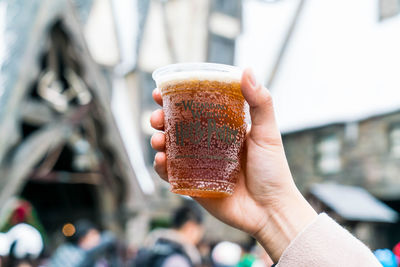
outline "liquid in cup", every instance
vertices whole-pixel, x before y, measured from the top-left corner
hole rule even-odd
[[[155,71],[153,76],[162,95],[165,124],[167,167],[168,177],[172,192],[185,195],[200,197],[221,197],[228,196],[233,193],[240,167],[240,160],[243,150],[243,146],[247,125],[245,121],[245,112],[246,104],[241,92],[241,71],[234,67],[220,64],[202,63],[180,64],[170,65]]]

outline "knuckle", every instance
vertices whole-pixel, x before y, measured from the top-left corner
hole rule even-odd
[[[153,111],[151,117],[153,117],[159,114],[161,110],[159,109],[157,109]]]
[[[264,102],[269,105],[273,105],[273,99],[271,94],[269,90],[264,87],[262,89],[263,102]]]
[[[154,141],[155,135],[153,134],[150,139],[150,144],[153,149],[155,149]]]

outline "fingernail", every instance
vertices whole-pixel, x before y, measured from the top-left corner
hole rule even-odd
[[[254,88],[256,85],[256,79],[252,70],[249,71],[249,75],[248,77],[249,81]]]

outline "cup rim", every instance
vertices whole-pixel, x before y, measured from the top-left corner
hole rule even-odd
[[[152,77],[155,82],[159,78],[171,73],[188,72],[197,71],[206,72],[215,71],[225,73],[229,73],[236,74],[241,77],[243,70],[236,66],[224,64],[217,63],[203,62],[190,62],[186,63],[179,63],[171,64],[158,68],[152,72]]]

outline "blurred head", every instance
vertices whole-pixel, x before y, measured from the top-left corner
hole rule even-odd
[[[31,218],[32,214],[32,206],[28,201],[22,200],[18,200],[17,205],[11,216],[11,223],[14,225],[25,222],[27,222],[30,216]]]
[[[246,241],[241,243],[240,245],[243,251],[243,253],[251,253],[252,249],[256,246],[256,241],[253,237],[249,236],[248,237]]]
[[[400,242],[398,243],[397,243],[393,249],[393,253],[394,253],[396,257],[398,262],[400,262]]]
[[[17,262],[13,263],[13,267],[32,267],[34,266],[32,262],[28,260],[20,260]]]
[[[11,241],[7,234],[3,233],[0,233],[0,257],[3,256],[7,256],[10,250],[11,242]]]
[[[177,209],[174,213],[172,223],[173,228],[179,231],[185,239],[188,242],[194,245],[198,244],[202,238],[204,233],[203,224],[202,226],[203,221],[203,217],[202,212],[198,206],[192,205],[186,205]]]
[[[397,259],[395,255],[391,250],[387,249],[379,249],[375,251],[374,250],[374,254],[382,265],[384,266],[382,267],[397,267],[398,265]]]
[[[240,246],[234,243],[226,241],[224,241],[217,244],[212,251],[211,256],[213,262],[215,266],[219,266],[230,267],[237,266],[240,260],[241,254],[242,251]]]
[[[40,233],[37,229],[30,225],[22,223],[11,228],[6,234],[9,242],[9,252],[10,256],[16,259],[34,259],[38,258],[42,251],[44,247],[43,240]]]
[[[97,246],[100,242],[101,237],[99,231],[95,225],[89,221],[85,219],[83,219],[78,221],[74,224],[76,231],[72,236],[68,238],[69,241],[74,244],[85,250],[89,250]]]

